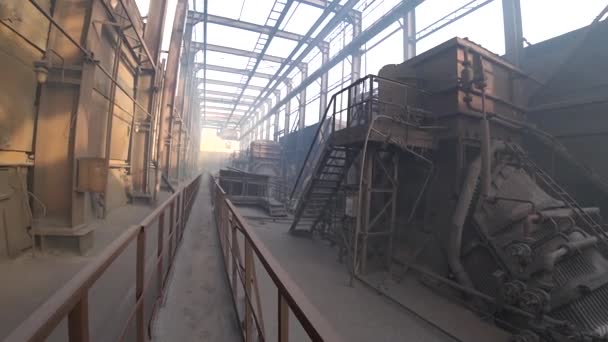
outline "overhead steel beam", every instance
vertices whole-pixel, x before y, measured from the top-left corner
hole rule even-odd
[[[243,84],[235,82],[232,82],[220,80],[211,79],[207,78],[207,84],[211,84],[225,86],[240,88],[242,88]],[[264,87],[260,86],[256,86],[250,85],[246,88],[248,89],[252,89],[253,90],[260,91],[264,89]],[[202,78],[197,78],[196,80],[199,84],[203,82]]]
[[[270,27],[249,22],[208,14],[207,19],[209,24],[213,24],[225,26],[244,30],[264,34],[270,34],[272,28]],[[277,30],[275,36],[281,38],[289,40],[298,41],[305,39],[302,35],[299,34],[281,30]],[[188,11],[188,22],[194,25],[203,21],[204,12]]]
[[[251,74],[251,70],[240,69],[223,66],[207,64],[206,66],[207,70],[229,73],[245,75]],[[269,79],[274,75],[270,74],[257,72],[254,73],[254,77]],[[196,72],[205,68],[205,63],[194,63],[194,71]]]
[[[203,90],[199,90],[199,96],[210,95],[223,96],[232,98],[236,98],[236,94],[227,92],[213,90],[207,89],[205,93],[203,93]],[[255,100],[256,96],[248,95],[243,95],[243,99],[251,100]]]
[[[329,0],[296,0],[297,2],[321,9],[327,9],[331,3]],[[338,4],[332,11],[337,12],[341,10],[343,6],[342,6]],[[353,14],[352,12],[356,12],[354,10],[350,13]]]
[[[213,106],[209,106],[209,105],[205,107],[210,110],[220,110],[220,111],[224,110],[228,111],[233,110],[229,107]],[[239,112],[245,113],[247,111],[244,109],[238,109],[237,107],[236,111]],[[230,113],[225,113],[228,114]]]
[[[234,55],[244,57],[254,58],[258,58],[279,64],[286,63],[291,65],[293,62],[285,58],[280,57],[271,55],[262,55],[258,53],[250,51],[234,48],[223,46],[216,45],[212,44],[207,44],[207,51],[210,51]],[[204,43],[200,42],[196,42],[192,41],[190,50],[193,55],[198,51],[202,51],[204,47]],[[300,63],[296,66],[304,65],[304,63]]]
[[[416,41],[419,41],[427,37],[441,29],[470,14],[490,3],[495,0],[472,0],[467,3],[463,5],[427,26],[416,32]]]
[[[326,63],[312,73],[272,108],[266,115],[270,115],[278,110],[300,92],[320,77],[325,72],[339,63],[354,52],[358,51],[361,47],[400,18],[406,13],[416,8],[421,3],[425,0],[404,0],[395,6],[385,14],[373,23],[365,30],[348,44]],[[317,37],[322,34],[320,32]],[[256,109],[256,105],[252,108]]]
[[[214,97],[205,97],[205,101],[213,103],[219,103],[232,105],[236,103],[234,99],[229,99]],[[242,101],[237,105],[245,106],[249,106],[254,102],[248,101]]]
[[[319,42],[321,41],[339,25],[345,18],[349,17],[350,12],[359,0],[349,0],[327,23],[315,37],[312,43],[307,45],[294,62],[298,63],[302,61],[315,46]],[[293,65],[288,65],[284,62],[277,71],[274,78],[269,81],[265,89],[260,95],[257,104],[253,106],[252,110],[255,110],[278,86],[291,72],[294,68]],[[305,37],[309,38],[335,9],[339,2],[340,1],[333,1],[315,22],[306,34]],[[287,59],[292,60],[297,52],[300,51],[305,42],[299,42],[297,46],[293,49]],[[284,68],[288,69],[279,76],[279,75]]]
[[[274,20],[274,24],[270,32],[266,35],[260,34],[254,48],[254,51],[262,46],[258,57],[252,58],[248,61],[246,69],[250,69],[250,64],[254,64],[251,68],[253,74],[256,72],[279,28],[285,19],[294,0],[283,0],[287,2],[283,3],[279,1],[275,1],[266,22],[266,24]],[[240,101],[241,97],[244,93],[246,87],[251,81],[253,75],[247,75],[245,82],[245,86],[241,91],[237,100]],[[279,13],[279,18],[272,18],[273,13]],[[284,6],[281,9],[277,10],[275,6]]]

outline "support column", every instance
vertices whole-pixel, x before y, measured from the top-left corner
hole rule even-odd
[[[274,115],[273,137],[273,140],[277,142],[279,141],[279,126],[280,108]],[[275,93],[276,103],[280,102],[281,93],[277,90]]]
[[[503,12],[503,16],[505,40],[505,58],[515,65],[520,66],[523,48],[523,34],[521,13],[520,0],[502,0]]]
[[[299,130],[301,130],[305,128],[306,109],[306,88],[305,88],[300,92],[299,105],[298,131]],[[303,66],[301,69],[302,82],[303,81],[308,77],[308,73],[307,66]]]
[[[271,119],[269,116],[266,120],[265,138],[265,140],[270,140],[270,125]]]
[[[284,136],[288,135],[290,132],[290,124],[291,104],[291,100],[290,100],[286,102],[285,107],[284,131]],[[290,94],[292,92],[293,88],[291,82],[287,82],[286,87],[286,94]]]
[[[416,32],[415,9],[411,9],[403,18],[403,24],[402,28],[403,34],[403,60],[405,61],[410,59],[416,56]]]
[[[351,68],[351,83],[357,81],[361,76],[361,53],[358,48],[357,51],[352,54],[351,59],[352,57]],[[362,30],[362,20],[360,12],[353,12],[351,19],[353,27],[352,37],[354,39],[360,35]]]
[[[319,101],[319,120],[320,122],[325,113],[327,105],[328,89],[328,71],[321,76],[320,90]],[[322,57],[322,66],[326,64],[329,60],[329,56],[330,52],[329,48],[329,44],[325,42],[318,47],[321,51]]]
[[[152,152],[152,131],[158,115],[159,80],[157,76],[158,71],[153,68],[152,63],[148,62],[142,68],[137,81],[135,96],[138,102],[146,109],[147,113],[137,107],[134,116],[134,126],[132,130],[130,160],[131,172],[133,188],[131,196],[135,198],[150,198],[151,192],[151,185],[149,179],[149,169]],[[148,18],[144,34],[144,41],[151,54],[154,64],[159,66],[162,35],[164,28],[165,16],[167,5],[167,0],[151,0],[150,4]]]
[[[184,38],[184,31],[187,9],[188,11],[188,1],[184,0],[178,0],[175,17],[173,25],[169,51],[167,59],[166,74],[165,84],[163,89],[162,108],[161,117],[159,125],[159,138],[157,142],[158,146],[157,148],[158,152],[156,193],[160,186],[161,173],[168,177],[170,164],[171,144],[173,107],[178,80],[177,79],[182,41],[182,37],[188,43],[191,39],[191,26],[187,32],[187,36]]]

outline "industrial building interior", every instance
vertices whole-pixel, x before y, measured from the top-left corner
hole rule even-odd
[[[5,341],[433,341],[608,342],[608,226],[601,216],[608,210],[608,119],[601,118],[608,113],[608,1],[602,0],[255,0],[0,0],[0,263],[0,337]]]

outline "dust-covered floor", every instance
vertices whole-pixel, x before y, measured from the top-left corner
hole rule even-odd
[[[443,332],[367,286],[357,283],[353,287],[349,286],[349,277],[344,265],[337,261],[337,251],[321,241],[295,237],[287,233],[291,222],[287,219],[273,220],[256,208],[240,207],[241,214],[245,217],[263,242],[312,303],[323,315],[328,322],[345,341],[376,342],[413,341],[454,341],[454,339]],[[267,289],[271,284],[261,271],[257,271],[263,287],[261,293],[264,303],[275,296],[272,290]],[[265,314],[272,317],[275,306],[263,303]],[[276,322],[265,318],[268,332],[275,329]],[[289,341],[308,341],[302,333],[296,331],[296,338]]]
[[[197,341],[222,342],[241,341],[241,337],[233,306],[229,289],[223,267],[222,255],[212,214],[209,194],[208,175],[203,175],[198,197],[194,204],[188,224],[183,237],[182,244],[177,254],[172,275],[170,279],[164,305],[159,312],[153,331],[153,340],[161,342],[184,341]]]

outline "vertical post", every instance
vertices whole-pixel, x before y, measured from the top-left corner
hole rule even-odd
[[[279,140],[279,125],[280,107],[274,115],[273,140],[278,142]],[[277,90],[273,93],[275,94],[275,103],[279,103],[280,102],[281,92]]]
[[[84,293],[80,299],[68,314],[68,336],[70,342],[86,342],[90,340],[89,331],[88,304],[88,291]]]
[[[520,0],[502,0],[503,12],[504,31],[505,39],[505,58],[518,67],[521,62],[521,55],[523,48],[523,33]]]
[[[399,153],[395,153],[393,157],[393,175],[392,175],[394,183],[393,186],[393,191],[391,195],[391,209],[390,228],[390,232],[388,237],[389,241],[387,251],[387,267],[389,271],[392,263],[393,245],[394,234],[396,225],[397,205],[399,186],[398,176],[399,174]]]
[[[284,136],[288,135],[290,132],[290,124],[291,104],[291,100],[290,100],[286,102],[285,106],[285,110],[284,131]],[[286,92],[287,94],[291,93],[293,89],[292,84],[291,82],[287,82],[286,85]]]
[[[357,51],[353,52],[352,56],[351,69],[351,83],[355,82],[360,78],[361,70],[361,53],[357,48]],[[361,12],[353,11],[351,19],[352,20],[353,30],[352,34],[353,40],[360,35],[362,30],[362,23]]]
[[[164,83],[161,106],[161,116],[159,124],[159,133],[157,143],[157,154],[158,162],[156,180],[157,187],[160,187],[161,172],[165,173],[168,180],[169,174],[171,131],[171,121],[174,98],[177,87],[177,77],[179,64],[179,60],[183,37],[186,18],[186,14],[188,9],[188,1],[184,0],[178,0],[176,7],[175,18],[173,23],[171,39],[167,58],[166,73],[166,78]]]
[[[287,303],[285,299],[281,294],[281,290],[278,290],[278,342],[289,342],[289,312]]]
[[[237,275],[238,264],[238,260],[234,256],[234,254],[238,255],[235,251],[238,246],[237,229],[235,225],[230,225],[232,232],[232,241],[228,258],[232,260],[232,279],[231,286],[232,284],[233,294],[234,298],[238,298]]]
[[[169,243],[168,247],[169,249],[168,253],[169,259],[169,265],[171,265],[173,261],[174,251],[173,244],[174,238],[173,234],[175,222],[175,200],[173,200],[170,205],[169,226]]]
[[[320,122],[325,113],[327,105],[328,87],[328,71],[322,74],[321,79],[320,85],[319,106],[319,120]],[[329,60],[329,52],[330,54],[329,44],[325,42],[319,46],[322,56],[322,66],[326,64]]]
[[[249,305],[251,297],[251,286],[253,278],[253,258],[251,245],[249,240],[245,236],[244,240],[245,256],[245,286],[245,330],[245,342],[249,342],[253,341],[253,324],[252,307]]]
[[[367,258],[368,232],[370,221],[371,198],[372,194],[373,170],[374,156],[375,158],[376,151],[374,147],[370,145],[366,154],[366,159],[364,162],[364,178],[363,176],[364,185],[362,183],[363,189],[358,190],[363,193],[363,207],[360,212],[362,226],[360,271],[362,275],[366,272]]]
[[[180,242],[183,237],[184,229],[185,231],[186,221],[186,208],[187,204],[186,201],[185,192],[183,191],[180,197],[181,197],[181,210],[180,214],[181,218],[180,223]]]
[[[299,101],[298,126],[298,130],[301,130],[305,128],[306,108],[307,97],[306,92],[306,88],[304,88],[300,93]],[[305,65],[301,67],[301,71],[302,81],[303,81],[307,78],[308,74],[307,66]]]
[[[159,215],[158,222],[158,234],[157,257],[157,277],[158,293],[158,297],[162,296],[164,275],[163,274],[163,257],[164,235],[164,226],[165,216],[164,211]]]
[[[265,136],[265,140],[270,140],[270,118],[269,116],[266,120]]]
[[[144,306],[145,302],[143,296],[145,277],[145,228],[140,226],[137,237],[136,254],[136,297],[135,299],[137,304],[136,311],[136,342],[143,342],[146,340],[145,333],[145,313]]]
[[[412,58],[416,56],[416,32],[415,9],[411,9],[408,13],[404,15],[403,20],[402,33],[403,31],[403,57],[404,61]]]

